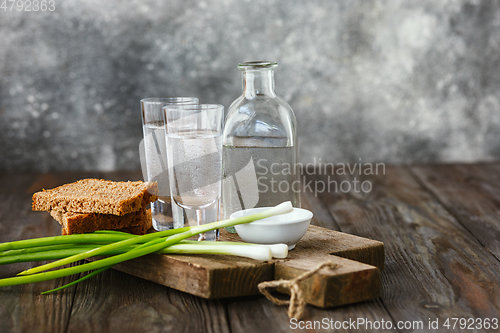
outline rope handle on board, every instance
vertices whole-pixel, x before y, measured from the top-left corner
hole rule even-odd
[[[331,269],[335,269],[341,266],[330,262],[325,262],[313,269],[291,280],[283,280],[283,279],[272,281],[267,281],[259,283],[258,286],[259,290],[265,297],[276,305],[285,305],[289,304],[288,314],[289,318],[301,319],[304,313],[306,303],[304,295],[299,285],[302,280],[306,279],[315,274],[324,267],[328,267]],[[290,292],[290,300],[281,300],[271,295],[267,288],[276,288],[279,287],[286,289]]]

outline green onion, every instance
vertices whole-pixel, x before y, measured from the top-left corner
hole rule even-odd
[[[288,253],[288,246],[285,244],[264,244],[266,245],[248,243],[240,242],[230,242],[218,241],[213,243],[220,245],[239,245],[259,247],[266,247],[270,249],[272,254],[272,257],[275,258],[283,259],[287,257]],[[181,243],[197,245],[198,241],[185,240]]]
[[[158,238],[170,235],[189,231],[189,227],[185,227],[183,228],[166,230],[160,232],[148,234],[141,236],[129,238],[110,244],[109,244],[80,253],[54,262],[29,269],[18,274],[19,275],[25,275],[32,274],[58,267],[84,259],[94,256],[101,255],[114,249],[117,249],[142,242],[148,242],[153,241]]]
[[[250,222],[276,215],[290,212],[294,209],[289,201],[259,213],[234,219],[210,223],[198,226],[169,230],[141,236],[122,235],[118,232],[102,232],[95,234],[48,237],[52,242],[45,239],[20,241],[0,244],[0,251],[19,249],[26,247],[32,247],[63,244],[88,243],[112,243],[71,256],[71,260],[61,260],[55,265],[43,265],[44,269],[59,267],[61,262],[68,263],[99,254],[103,255],[107,251],[121,251],[122,253],[107,258],[77,266],[59,269],[59,270],[33,274],[40,270],[32,269],[22,273],[29,275],[0,279],[0,287],[43,281],[66,276],[92,270],[101,270],[112,266],[118,263],[152,253],[161,251],[185,239],[195,235],[213,230]],[[267,249],[267,258],[271,255],[269,247]],[[142,244],[133,248],[129,249],[130,245]],[[214,245],[210,244],[210,249],[215,250]],[[259,247],[265,251],[265,247]],[[159,237],[171,236],[166,238]],[[42,251],[47,253],[51,251]]]
[[[68,244],[58,244],[56,245],[51,245],[35,247],[23,248],[24,249],[9,250],[0,252],[0,261],[4,257],[9,257],[18,255],[23,254],[34,254],[47,251],[54,251],[68,249]],[[71,246],[85,246],[89,244],[83,243],[81,244],[76,244]],[[93,248],[100,246],[104,244],[98,243],[94,243]]]
[[[108,269],[112,267],[110,266],[106,267],[104,267],[96,270],[92,272],[87,274],[81,278],[78,279],[60,287],[50,290],[42,292],[41,293],[42,295],[61,290],[81,282],[93,276],[103,272]]]
[[[255,245],[244,243],[244,246],[240,245],[243,243],[221,242],[225,244],[218,244],[218,242],[200,242],[196,241],[196,244],[186,243],[181,242],[170,246],[157,252],[163,254],[201,254],[232,255],[245,257],[257,260],[271,260],[274,256],[272,255],[271,246]],[[0,257],[0,264],[9,264],[23,262],[54,260],[60,259],[76,255],[94,249],[97,245],[80,245],[77,247],[59,249],[30,253],[23,253],[7,256]],[[121,254],[134,249],[133,245],[129,247],[111,250],[101,254],[104,256]]]
[[[19,249],[42,246],[61,244],[93,243],[109,243],[119,241],[130,238],[131,237],[125,235],[111,234],[73,234],[71,235],[57,236],[31,239],[16,241],[5,243],[0,243],[0,251],[12,250]]]
[[[135,237],[138,235],[135,235],[120,231],[116,230],[97,230],[93,232],[96,234],[111,234],[126,235],[130,237]]]
[[[260,219],[279,214],[286,209],[291,208],[291,203],[287,202],[263,212],[247,216],[196,226],[168,230],[127,239],[110,244],[94,249],[44,265],[29,269],[18,274],[19,275],[27,275],[37,273],[68,264],[94,256],[101,255],[105,252],[141,242],[150,242],[143,245],[143,247],[132,250],[128,253],[117,255],[114,259],[121,259],[118,262],[131,259],[160,250],[168,246],[195,235],[213,230],[244,223],[248,223]],[[159,238],[168,235],[173,235],[160,243]],[[150,252],[143,252],[147,249]]]
[[[22,253],[5,256],[0,257],[0,264],[9,264],[23,262],[54,260],[60,259],[90,250],[94,248],[99,245],[78,245],[77,247],[65,248],[44,251],[31,253]]]

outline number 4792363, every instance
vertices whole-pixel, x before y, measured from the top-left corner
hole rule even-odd
[[[477,319],[471,318],[447,318],[443,325],[445,327],[448,329],[453,329],[457,328],[464,329],[484,329],[488,330],[490,329],[497,330],[499,326],[499,322],[498,318],[475,318]]]
[[[7,11],[27,11],[25,12],[34,11],[34,12],[41,11],[55,11],[56,7],[56,4],[54,0],[3,0],[0,6],[0,10]]]

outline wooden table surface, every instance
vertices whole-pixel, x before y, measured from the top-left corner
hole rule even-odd
[[[344,324],[343,332],[387,331],[382,329],[370,329],[361,320],[371,321],[373,326],[391,323],[394,332],[496,332],[500,329],[478,329],[478,322],[485,323],[485,318],[500,319],[500,162],[468,165],[385,166],[385,174],[371,175],[326,175],[318,170],[312,175],[305,174],[306,184],[302,205],[315,213],[313,224],[385,242],[386,261],[382,279],[383,290],[380,298],[371,301],[329,309],[320,309],[308,305],[303,322],[290,322],[285,307],[276,306],[262,296],[231,299],[207,300],[164,287],[111,269],[78,285],[50,295],[39,295],[43,291],[67,283],[70,278],[0,289],[0,332],[251,332],[334,331],[334,325]],[[60,226],[46,212],[31,212],[31,195],[37,191],[88,177],[116,180],[141,180],[141,172],[124,172],[104,173],[80,172],[49,174],[0,174],[0,242],[60,234]],[[366,181],[365,190],[371,183],[372,189],[368,194],[352,186],[349,192],[347,183],[338,191],[314,193],[315,185],[321,190],[321,184],[334,183]],[[0,278],[9,277],[33,265],[33,263],[0,266]],[[469,329],[460,329],[460,320],[454,326],[453,318],[466,318]],[[437,323],[439,329],[429,328],[429,322]],[[395,329],[398,324],[415,329]],[[315,330],[307,326],[323,324]],[[443,326],[449,317],[450,328]],[[360,319],[360,326],[351,325]]]

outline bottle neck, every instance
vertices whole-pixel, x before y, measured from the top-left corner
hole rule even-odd
[[[243,71],[243,93],[246,98],[253,98],[259,95],[264,95],[272,97],[276,97],[274,90],[274,69],[261,69],[259,70],[247,70]]]

